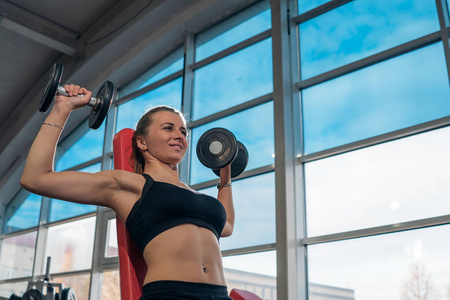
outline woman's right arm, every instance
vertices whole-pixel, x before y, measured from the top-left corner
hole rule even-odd
[[[114,198],[114,193],[118,187],[117,180],[115,180],[114,171],[106,171],[93,174],[75,171],[57,172],[54,171],[54,160],[56,148],[62,130],[72,110],[84,107],[88,102],[93,93],[78,86],[71,85],[65,87],[69,94],[69,97],[61,96],[57,96],[53,107],[36,137],[30,149],[21,179],[21,185],[26,189],[34,193],[45,196],[85,204],[92,204],[106,206],[111,206],[108,199]],[[76,97],[79,93],[83,97]]]

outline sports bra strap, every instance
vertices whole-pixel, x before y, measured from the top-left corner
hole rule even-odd
[[[147,180],[146,181],[143,188],[142,195],[143,195],[151,188],[155,181],[153,179],[150,175],[142,173],[143,177]]]

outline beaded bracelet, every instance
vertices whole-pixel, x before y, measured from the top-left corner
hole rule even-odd
[[[47,125],[60,128],[62,131],[64,128],[64,127],[60,125],[47,122],[43,122],[43,125]]]
[[[230,183],[223,184],[217,183],[217,189],[220,189],[226,187],[231,187],[232,185],[231,181]]]

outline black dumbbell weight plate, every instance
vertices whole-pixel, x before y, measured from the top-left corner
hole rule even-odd
[[[61,300],[76,300],[76,296],[75,291],[71,288],[64,288],[61,294]]]
[[[21,300],[22,298],[23,297],[17,296],[17,295],[13,293],[10,297],[9,300]]]
[[[57,89],[62,76],[63,70],[63,65],[57,61],[52,67],[49,74],[47,81],[44,88],[39,107],[39,112],[45,113],[49,108],[56,94]]]
[[[241,142],[237,141],[238,146],[238,150],[237,155],[235,159],[231,164],[231,178],[234,178],[240,175],[244,171],[247,166],[248,162],[248,152],[246,148]],[[213,169],[213,171],[216,175],[220,177],[220,169]]]
[[[42,300],[44,299],[44,295],[38,290],[34,289],[30,289],[22,296],[22,300]]]
[[[200,138],[197,144],[197,155],[201,163],[205,166],[212,169],[219,169],[231,163],[235,158],[237,154],[237,142],[235,136],[229,130],[222,128],[212,128],[204,133]]]
[[[113,99],[114,93],[114,84],[109,81],[105,81],[96,96],[97,104],[93,107],[89,117],[89,127],[92,129],[98,129],[104,120],[111,105]]]

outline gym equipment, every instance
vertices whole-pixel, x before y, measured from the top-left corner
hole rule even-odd
[[[198,141],[196,151],[197,151],[197,155],[201,163],[205,166],[212,169],[217,176],[220,176],[220,169],[230,164],[231,162],[231,177],[233,178],[239,176],[245,169],[248,163],[248,152],[245,146],[240,142],[236,140],[236,138],[232,132],[226,129],[217,127],[210,129],[203,134]]]
[[[92,129],[98,129],[104,120],[113,100],[115,88],[113,83],[109,81],[105,81],[100,88],[100,89],[95,97],[91,97],[90,102],[86,105],[92,107],[89,117],[89,127]],[[39,111],[43,113],[47,111],[54,100],[56,94],[61,95],[68,96],[68,95],[64,88],[59,85],[63,72],[63,65],[57,61],[51,68],[46,84],[45,84],[39,107]]]
[[[119,251],[121,299],[132,300],[138,300],[142,295],[143,284],[147,269],[146,263],[138,247],[131,238],[126,227],[120,218],[116,218],[117,231],[117,235]],[[134,129],[126,128],[118,132],[114,137],[113,141],[114,163],[114,168],[133,172],[133,166],[130,157],[132,153],[132,140]],[[247,291],[232,289],[230,297],[235,300],[262,300],[261,298]]]
[[[47,261],[46,274],[44,280],[39,281],[35,282],[31,281],[28,282],[27,290],[22,297],[12,294],[9,298],[1,297],[0,296],[0,300],[76,300],[76,294],[72,288],[64,288],[64,283],[50,283],[49,280],[50,275],[49,273],[50,269],[51,257],[47,257]],[[58,293],[54,293],[55,286],[59,290],[60,294]],[[44,290],[46,290],[46,294],[44,297]]]

